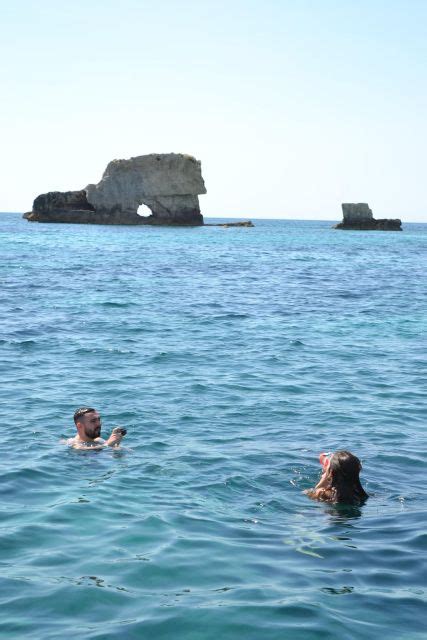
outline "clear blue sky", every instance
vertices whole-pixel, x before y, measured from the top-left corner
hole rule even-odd
[[[204,216],[264,217],[341,219],[340,202],[368,201],[376,217],[399,216],[406,221],[427,221],[426,160],[427,134],[427,0],[73,0],[15,0],[2,6],[0,48],[1,123],[0,206],[1,211],[26,211],[40,192],[83,188],[89,182],[98,182],[109,160],[156,152],[188,152],[201,160],[208,194],[199,198]]]

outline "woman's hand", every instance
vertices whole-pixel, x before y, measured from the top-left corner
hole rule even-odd
[[[330,474],[329,468],[327,468],[322,474],[320,480],[314,489],[316,490],[319,489],[323,489],[329,486],[331,477]]]

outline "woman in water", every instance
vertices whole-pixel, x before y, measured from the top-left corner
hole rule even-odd
[[[324,454],[321,455],[321,462],[323,469],[321,478],[318,484],[313,489],[307,490],[308,497],[315,499],[332,503],[338,503],[355,504],[363,502],[368,496],[361,485],[359,477],[359,473],[362,467],[360,460],[348,451],[342,450],[336,452],[329,458]]]

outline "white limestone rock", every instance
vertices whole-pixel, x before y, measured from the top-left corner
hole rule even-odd
[[[142,220],[149,224],[203,224],[197,195],[207,193],[201,173],[201,163],[189,155],[169,153],[171,154],[150,154],[123,160],[114,160],[109,163],[98,185],[90,184],[85,188],[87,199],[99,215],[118,217],[122,214],[125,218],[136,216],[139,205],[146,204],[151,210],[153,215]]]

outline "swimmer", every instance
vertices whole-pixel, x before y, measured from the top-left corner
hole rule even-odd
[[[100,437],[101,433],[101,419],[100,415],[95,409],[88,407],[83,407],[76,410],[74,414],[74,420],[78,434],[73,438],[68,439],[65,443],[69,446],[76,449],[84,449],[99,450],[108,447],[118,447],[127,430],[117,426],[112,432],[109,438],[105,440]]]
[[[312,489],[306,490],[307,495],[313,499],[334,503],[340,503],[353,504],[363,502],[368,496],[361,485],[359,477],[359,473],[362,468],[360,460],[348,451],[342,450],[336,452],[329,456],[326,454],[320,454],[320,461],[322,465],[322,474],[319,483]]]

